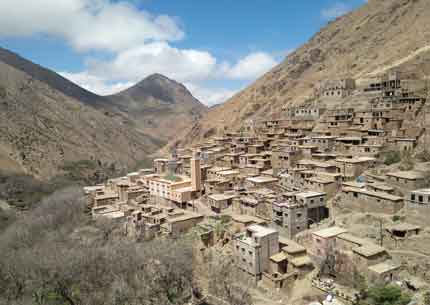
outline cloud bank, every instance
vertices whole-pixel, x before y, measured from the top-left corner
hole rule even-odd
[[[275,57],[269,53],[257,52],[247,54],[235,62],[221,61],[209,52],[196,49],[186,49],[175,47],[175,42],[182,40],[186,34],[177,17],[164,15],[155,15],[139,9],[129,2],[105,0],[1,0],[0,5],[0,37],[29,37],[35,35],[44,35],[65,41],[75,50],[86,57],[85,70],[75,73],[60,71],[63,76],[93,92],[104,95],[119,92],[153,73],[160,73],[187,85],[192,93],[208,105],[223,102],[237,91],[208,85],[212,80],[231,81],[238,80],[252,81],[277,64]],[[111,55],[109,60],[99,58],[96,52],[109,52]]]

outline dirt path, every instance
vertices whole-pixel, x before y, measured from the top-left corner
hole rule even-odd
[[[423,53],[428,52],[430,51],[430,45],[428,45],[418,49],[407,56],[400,59],[396,61],[389,65],[381,67],[375,70],[371,73],[370,74],[371,76],[375,76],[385,72],[391,69],[407,62],[413,59]]]

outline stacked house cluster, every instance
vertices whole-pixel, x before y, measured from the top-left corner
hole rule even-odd
[[[321,261],[331,252],[347,254],[353,265],[372,277],[376,276],[393,279],[398,266],[390,261],[389,253],[383,248],[354,236],[339,227],[332,227],[319,231],[315,231],[324,220],[330,218],[329,202],[336,196],[346,208],[363,212],[394,214],[406,206],[430,209],[430,195],[424,171],[401,171],[378,174],[371,171],[380,161],[380,155],[387,151],[411,151],[417,146],[425,131],[419,124],[410,124],[420,115],[426,102],[423,81],[404,78],[395,72],[357,83],[354,79],[330,80],[317,85],[315,102],[296,107],[285,107],[280,114],[273,115],[261,121],[248,120],[239,131],[224,131],[205,142],[189,147],[176,148],[172,155],[164,159],[155,159],[153,168],[139,171],[117,179],[111,179],[106,184],[85,188],[94,217],[120,218],[132,234],[151,236],[182,233],[216,215],[229,215],[238,223],[244,224],[229,242],[238,265],[244,272],[275,287],[282,287],[286,281],[294,280],[311,270],[316,261]],[[305,247],[293,240],[298,234],[309,229],[314,231],[311,246]]]

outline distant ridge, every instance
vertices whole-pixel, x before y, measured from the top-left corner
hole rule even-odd
[[[1,61],[27,74],[33,78],[38,80],[61,92],[66,95],[90,105],[102,105],[104,99],[100,96],[93,93],[75,84],[67,79],[56,73],[24,58],[19,55],[8,50],[0,47],[0,61]]]

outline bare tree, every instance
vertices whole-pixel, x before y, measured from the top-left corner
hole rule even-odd
[[[54,194],[39,204],[37,208],[10,225],[0,236],[0,304],[83,305],[183,305],[190,299],[193,274],[193,256],[190,239],[185,238],[174,240],[160,240],[144,243],[135,243],[125,239],[113,238],[109,224],[106,229],[98,224],[95,229],[100,235],[96,242],[83,242],[73,237],[77,233],[84,234],[85,230],[76,230],[83,226],[88,226],[92,223],[85,213],[85,202],[82,198],[80,190],[69,189]]]
[[[251,284],[251,279],[247,279],[246,276],[241,276],[240,270],[238,270],[232,257],[216,250],[212,250],[206,254],[205,263],[200,265],[199,272],[200,285],[211,295],[231,305],[252,305],[253,303],[250,292]]]

